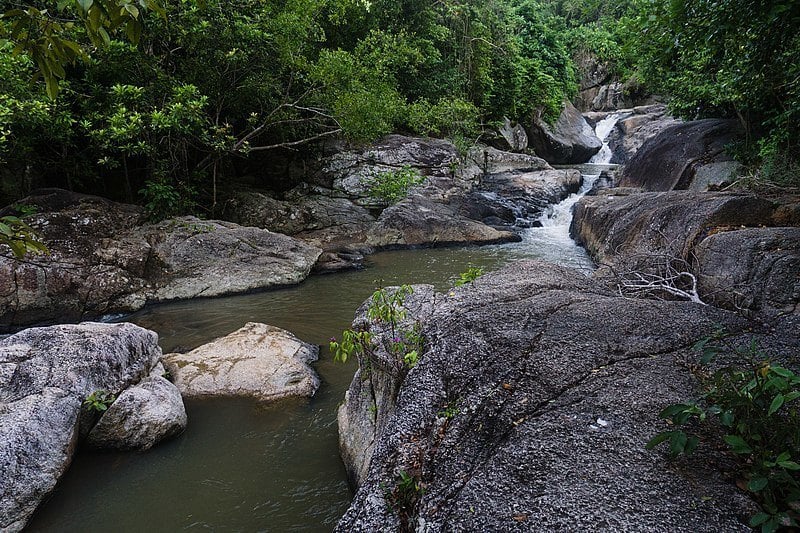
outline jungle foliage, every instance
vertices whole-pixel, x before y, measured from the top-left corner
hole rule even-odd
[[[150,205],[154,217],[189,211],[211,215],[217,209],[217,192],[250,161],[258,161],[259,156],[292,153],[333,137],[366,142],[392,131],[458,138],[462,144],[476,139],[482,130],[505,116],[526,123],[537,117],[554,121],[564,100],[576,95],[580,59],[589,55],[604,63],[618,80],[634,77],[672,98],[673,110],[688,117],[718,114],[740,117],[751,136],[741,156],[780,176],[797,162],[796,126],[800,104],[798,84],[798,3],[788,0],[766,3],[747,0],[657,2],[653,0],[253,0],[0,0],[0,141],[0,170],[5,200],[19,197],[35,184],[60,186]]]

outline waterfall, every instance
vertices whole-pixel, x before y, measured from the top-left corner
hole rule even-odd
[[[598,122],[595,127],[596,135],[604,142],[601,149],[587,164],[575,166],[582,171],[583,181],[579,190],[559,203],[549,206],[538,220],[541,226],[522,230],[522,242],[517,245],[520,249],[524,248],[529,256],[534,252],[537,257],[553,262],[570,266],[583,270],[590,271],[594,270],[594,264],[584,249],[576,245],[569,235],[569,228],[572,218],[572,208],[582,196],[589,192],[600,175],[601,171],[607,168],[612,154],[606,141],[608,136],[618,121],[628,115],[627,113],[613,113]]]

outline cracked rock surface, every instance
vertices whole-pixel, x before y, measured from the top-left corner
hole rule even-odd
[[[235,332],[199,347],[185,354],[175,353],[164,355],[163,360],[176,385],[185,397],[232,396],[248,396],[263,400],[275,400],[290,396],[313,396],[320,384],[319,379],[309,364],[318,359],[318,347],[301,341],[291,333],[275,326],[250,322]]]
[[[571,269],[531,261],[512,265],[444,295],[426,296],[428,303],[414,311],[421,320],[425,344],[419,363],[406,374],[386,371],[391,365],[373,365],[356,375],[340,414],[340,424],[352,422],[340,444],[352,479],[359,485],[352,505],[338,525],[337,531],[569,531],[748,531],[747,522],[756,505],[736,487],[729,458],[707,446],[682,460],[670,461],[663,450],[646,451],[644,446],[655,433],[667,428],[657,415],[664,406],[692,397],[695,385],[686,364],[696,357],[690,346],[720,324],[736,335],[746,330],[746,321],[733,313],[693,303],[623,299]],[[797,324],[784,326],[785,338],[779,342],[771,335],[758,335],[763,348],[781,350],[796,343]],[[423,492],[409,492],[398,513],[401,474],[415,478]],[[374,423],[358,423],[356,413],[375,401],[374,413],[360,414]],[[395,394],[386,402],[386,389]],[[431,292],[422,287],[420,297]]]

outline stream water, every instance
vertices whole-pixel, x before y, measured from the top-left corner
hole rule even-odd
[[[570,210],[579,197],[589,190],[603,166],[583,166],[584,184],[579,192],[549,210],[541,218],[542,227],[523,230],[522,242],[507,245],[395,251],[370,255],[367,269],[328,275],[313,276],[297,287],[254,294],[171,303],[147,308],[124,319],[158,332],[164,352],[189,349],[236,330],[249,321],[264,322],[290,330],[305,341],[321,345],[320,360],[314,365],[323,382],[319,392],[310,400],[289,400],[265,406],[244,399],[221,399],[186,402],[189,426],[182,435],[145,453],[79,452],[51,498],[41,506],[27,528],[31,531],[73,532],[210,530],[221,531],[330,531],[349,505],[351,496],[339,456],[335,412],[353,375],[355,366],[334,364],[326,346],[329,339],[348,327],[359,304],[371,294],[378,282],[387,285],[406,283],[431,283],[444,291],[470,263],[491,271],[518,259],[537,258],[592,271],[591,259],[569,237]]]

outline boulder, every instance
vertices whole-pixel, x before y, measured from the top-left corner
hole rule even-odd
[[[600,86],[596,95],[591,102],[591,111],[611,111],[626,107],[623,96],[623,85],[619,82],[614,82],[609,84]]]
[[[648,191],[663,191],[688,189],[692,188],[698,169],[706,165],[732,161],[725,149],[740,135],[741,130],[738,122],[730,120],[706,119],[677,124],[663,129],[655,136],[647,140],[626,164],[621,174],[619,186],[639,187]],[[700,185],[695,185],[694,189],[699,189]]]
[[[405,374],[395,375],[374,364],[365,383],[363,372],[355,377],[341,411],[372,409],[382,423],[349,425],[345,444],[373,441],[372,447],[344,449],[343,458],[359,484],[352,505],[337,526],[336,531],[525,531],[529,530],[748,531],[747,520],[757,509],[727,473],[733,468],[729,455],[704,445],[691,456],[674,463],[663,450],[646,451],[644,446],[653,435],[667,427],[657,414],[666,405],[695,396],[694,381],[683,362],[693,359],[692,344],[720,324],[735,332],[745,330],[746,322],[732,313],[690,303],[622,299],[577,272],[537,262],[517,263],[435,299],[436,304],[419,315],[426,348],[417,365]],[[375,405],[367,406],[371,384],[386,380],[385,390],[397,390],[393,402],[375,395]],[[360,427],[365,434],[351,434]]]
[[[607,189],[599,196],[582,198],[576,205],[570,232],[598,263],[604,265],[599,274],[614,280],[620,271],[655,273],[666,260],[697,278],[697,288],[704,301],[729,309],[757,312],[797,312],[800,299],[800,259],[797,227],[774,227],[786,222],[786,205],[750,194],[720,193],[699,193],[688,191],[675,191],[660,193],[633,193],[618,189]]]
[[[320,254],[321,250],[296,239],[257,228],[239,226],[229,222],[200,220],[194,217],[181,217],[141,228],[152,248],[150,261],[162,267],[149,278],[151,287],[147,300],[161,301],[215,296],[245,292],[264,288],[298,284],[307,277]]]
[[[458,152],[453,144],[445,140],[410,137],[399,135],[388,135],[379,141],[366,147],[342,151],[329,156],[323,163],[322,170],[312,178],[312,183],[331,189],[337,194],[350,199],[359,205],[374,206],[376,201],[369,196],[369,181],[379,173],[399,170],[405,166],[412,167],[425,176],[437,176],[446,177],[452,174],[453,167],[458,162]]]
[[[524,152],[528,147],[528,138],[524,128],[521,124],[511,121],[508,117],[504,117],[502,125],[498,127],[496,131],[481,137],[481,141],[494,148],[499,150],[511,152]]]
[[[86,443],[89,447],[102,449],[147,450],[159,442],[183,432],[187,424],[187,416],[180,392],[173,384],[160,375],[151,375],[136,385],[124,390],[103,415],[87,436]]]
[[[141,208],[109,201],[102,198],[55,190],[45,190],[19,201],[37,207],[39,211],[26,221],[40,234],[50,251],[49,255],[29,257],[23,262],[0,256],[0,324],[9,328],[33,323],[76,320],[108,314],[132,312],[144,306],[147,302],[235,293],[301,282],[308,274],[322,250],[294,239],[255,228],[246,228],[226,222],[200,220],[193,217],[182,217],[155,224],[144,223]]]
[[[592,129],[577,109],[567,102],[564,109],[555,124],[551,126],[540,118],[535,120],[528,131],[529,140],[536,153],[550,163],[561,164],[573,164],[586,162],[601,149],[602,143],[596,136]]]
[[[633,114],[618,121],[606,140],[608,145],[612,152],[611,163],[618,164],[627,163],[645,142],[655,136],[666,128],[680,123],[680,121],[669,116],[664,105],[634,107]]]
[[[582,177],[580,171],[573,169],[554,170],[554,169],[531,172],[504,172],[487,175],[481,182],[479,190],[488,191],[496,194],[520,208],[524,217],[532,219],[538,218],[549,205],[558,203],[571,194],[577,192],[582,183]]]
[[[421,194],[415,194],[383,211],[376,224],[368,233],[366,244],[376,249],[422,246],[465,244],[489,244],[520,241],[520,236],[509,231],[498,230],[480,222],[459,215],[455,207],[435,201]]]
[[[235,332],[186,353],[173,353],[164,355],[163,362],[184,397],[243,396],[269,401],[292,396],[313,396],[319,386],[319,379],[309,364],[318,358],[318,347],[303,342],[288,331],[269,325],[251,322]]]
[[[80,435],[88,433],[95,418],[81,403],[99,389],[119,394],[148,376],[157,363],[161,353],[155,333],[131,324],[107,324],[85,323],[77,325],[67,325],[28,329],[0,340],[0,473],[0,531],[16,531],[21,530],[37,506],[52,490],[70,463]]]

